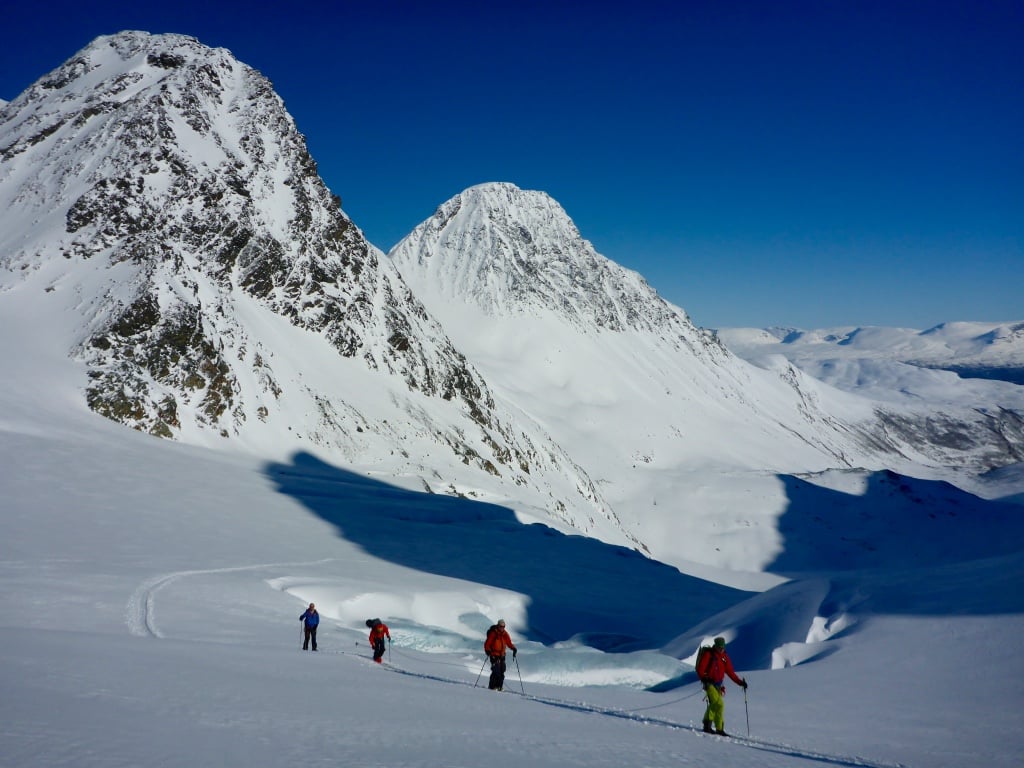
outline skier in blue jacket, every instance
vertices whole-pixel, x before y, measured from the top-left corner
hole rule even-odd
[[[308,608],[299,618],[304,624],[304,641],[302,649],[307,651],[309,648],[310,640],[312,640],[312,650],[317,652],[317,644],[316,633],[320,618],[318,612],[316,611],[314,603],[310,603]]]

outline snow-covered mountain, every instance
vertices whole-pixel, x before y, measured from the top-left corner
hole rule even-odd
[[[695,327],[683,311],[660,298],[640,276],[598,255],[558,204],[543,192],[522,190],[508,183],[475,186],[445,203],[388,254],[432,314],[440,319],[456,345],[501,393],[538,418],[561,444],[577,446],[573,456],[598,482],[620,518],[658,558],[680,565],[683,559],[735,567],[737,563],[707,556],[708,530],[750,533],[749,547],[740,556],[748,562],[769,559],[775,542],[761,539],[785,502],[773,475],[821,471],[830,467],[896,467],[912,473],[928,466],[985,468],[1017,460],[977,413],[950,414],[888,406],[823,385],[781,358],[759,369],[732,355],[713,334]],[[736,495],[692,494],[699,477],[709,471],[736,474]],[[668,526],[658,507],[667,503],[682,512]],[[954,443],[934,421],[958,426],[961,439]],[[1011,439],[1020,447],[1024,433]]]
[[[1024,322],[991,323],[957,322],[942,324],[924,331],[882,327],[851,327],[814,330],[727,328],[717,332],[730,349],[756,365],[771,367],[783,358],[817,379],[842,390],[870,398],[880,403],[879,416],[898,433],[911,422],[907,414],[925,414],[925,420],[916,418],[947,445],[987,439],[994,447],[1003,439],[1006,459],[1024,461],[1024,385]],[[992,457],[993,468],[1008,463]]]
[[[93,277],[79,354],[90,366],[90,404],[100,413],[155,434],[171,437],[184,421],[236,434],[249,419],[269,418],[277,386],[270,361],[260,354],[259,341],[239,337],[236,300],[246,299],[287,319],[295,326],[320,333],[343,357],[360,357],[369,367],[394,373],[429,394],[461,399],[470,410],[487,406],[478,384],[405,290],[324,188],[300,135],[267,80],[220,50],[210,50],[190,38],[127,33],[100,39],[33,86],[3,112],[4,267],[20,277],[63,261],[64,282]],[[237,357],[251,372],[258,393],[248,393],[229,359]],[[430,335],[438,339],[436,349],[425,346]]]
[[[450,199],[392,250],[391,256],[422,291],[461,303],[473,303],[485,316],[518,318],[551,313],[585,335],[598,331],[640,330],[663,335],[696,348],[717,347],[712,336],[695,328],[681,310],[662,302],[639,274],[624,269],[595,252],[559,204],[545,193],[523,190],[510,183],[480,184]]]
[[[964,377],[1002,380],[1024,385],[1024,321],[999,323],[959,322],[944,323],[922,331],[912,329],[880,327],[846,327],[812,330],[776,327],[765,329],[729,328],[720,330],[719,335],[735,353],[752,359],[778,353],[800,363],[825,360],[893,361],[928,369],[953,371]]]
[[[788,502],[782,476],[840,468],[891,469],[932,477],[985,471],[1017,461],[1024,428],[1010,416],[887,405],[825,385],[786,360],[751,366],[657,295],[641,277],[597,254],[558,204],[547,195],[500,183],[477,185],[444,204],[385,257],[366,240],[323,183],[296,127],[266,79],[221,49],[210,49],[189,37],[128,32],[100,38],[0,110],[0,299],[16,322],[33,329],[31,344],[59,350],[76,361],[68,391],[103,416],[152,434],[202,445],[236,447],[279,460],[306,452],[428,490],[510,503],[524,516],[644,551],[679,567],[760,570],[778,553],[777,519]],[[734,478],[727,491],[702,484],[709,471]],[[735,535],[743,546],[708,546],[721,535]]]
[[[495,400],[490,389],[411,293],[391,263],[367,241],[323,183],[292,120],[268,80],[221,49],[210,49],[189,37],[128,32],[98,39],[0,111],[0,291],[37,296],[39,312],[61,320],[57,342],[81,362],[81,385],[91,410],[151,434],[209,445],[227,439],[267,454],[315,448],[347,461],[413,478],[422,487],[450,492],[506,495],[513,488],[525,504],[553,514],[600,516],[604,507],[592,482],[528,417]],[[25,318],[40,335],[45,325]]]

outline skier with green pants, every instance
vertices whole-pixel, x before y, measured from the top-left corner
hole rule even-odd
[[[703,728],[704,732],[728,736],[724,729],[724,696],[725,690],[724,681],[726,674],[738,685],[745,689],[748,683],[737,675],[725,650],[726,643],[724,637],[715,637],[713,646],[703,648],[699,651],[695,670],[699,677],[705,690],[708,704],[703,720]]]

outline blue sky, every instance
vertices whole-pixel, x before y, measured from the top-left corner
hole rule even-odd
[[[372,242],[386,251],[447,198],[474,184],[498,180],[548,192],[559,201],[600,253],[643,274],[660,293],[707,327],[877,325],[924,328],[949,320],[1024,321],[1024,5],[1020,0],[951,2],[809,0],[805,2],[506,2],[166,3],[66,3],[7,7],[0,29],[0,98],[9,99],[99,35],[130,29],[191,34],[207,45],[224,47],[271,79],[302,131],[328,185]]]

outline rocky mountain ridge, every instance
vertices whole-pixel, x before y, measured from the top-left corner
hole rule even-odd
[[[267,79],[224,52],[183,36],[128,32],[100,38],[0,110],[0,301],[33,294],[59,303],[65,334],[58,339],[81,364],[87,407],[108,418],[155,435],[211,446],[225,439],[265,455],[310,450],[430,490],[515,503],[527,516],[644,550],[674,546],[663,530],[644,526],[644,508],[688,495],[703,471],[731,471],[762,484],[769,516],[779,493],[763,481],[773,473],[820,472],[836,466],[978,472],[1019,460],[1024,430],[1011,416],[889,409],[823,385],[792,364],[749,365],[656,294],[641,277],[597,254],[551,197],[503,183],[477,185],[448,201],[386,257],[363,236],[319,177],[302,137]],[[698,498],[682,511],[716,522],[734,508],[736,525],[749,525],[749,501]]]
[[[456,488],[462,483],[436,480],[452,462],[517,488],[534,489],[538,505],[560,514],[571,504],[599,516],[603,507],[592,483],[537,426],[505,404],[496,403],[489,388],[409,290],[391,263],[367,241],[320,179],[302,137],[267,79],[220,49],[209,49],[190,37],[128,32],[99,39],[8,104],[0,115],[0,200],[5,211],[0,243],[4,292],[28,287],[67,294],[80,321],[71,349],[87,371],[87,405],[99,414],[159,436],[209,443],[212,435],[265,444],[291,438],[340,451],[349,461],[378,453],[405,452],[408,472],[429,477],[437,487]],[[363,387],[377,389],[373,406],[358,392],[327,391],[301,383],[308,366],[337,368],[335,380],[359,376]],[[294,344],[274,345],[256,329],[260,324],[283,319],[326,358],[306,360]],[[299,439],[291,422],[306,424]],[[486,481],[466,479],[469,489]]]

